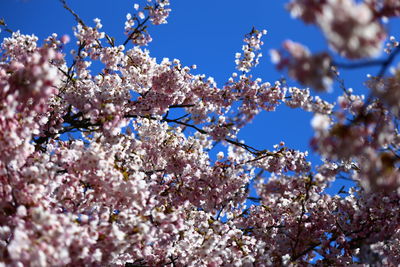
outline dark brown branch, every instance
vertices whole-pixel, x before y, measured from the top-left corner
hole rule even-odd
[[[164,118],[163,121],[168,122],[174,123],[186,126],[194,129],[199,132],[203,134],[207,134],[209,133],[202,129],[201,129],[196,126],[182,121],[169,119],[168,118]]]
[[[86,27],[86,25],[83,21],[78,15],[78,14],[71,9],[66,2],[66,0],[59,0],[63,5],[64,8],[72,14],[77,22],[83,26]]]
[[[332,62],[332,65],[343,69],[355,69],[360,68],[377,66],[381,66],[381,68],[379,72],[378,73],[377,77],[382,77],[385,73],[387,69],[400,51],[400,47],[396,47],[396,49],[385,59],[376,60],[353,63],[348,63]]]
[[[372,61],[368,61],[353,63],[334,62],[331,64],[339,68],[346,69],[354,69],[366,67],[375,66],[379,66],[385,63],[386,60],[376,60]]]
[[[78,119],[84,115],[80,112],[79,112],[71,116],[70,111],[65,115],[63,117],[64,123],[70,124],[68,125],[70,126],[65,126],[61,128],[58,132],[54,133],[51,133],[47,131],[44,132],[44,135],[32,140],[35,142],[35,146],[36,150],[43,150],[42,146],[40,145],[48,143],[49,140],[57,135],[66,133],[71,132],[74,130],[78,130],[85,129],[90,131],[94,131],[97,129],[90,129],[93,127],[100,127],[102,123],[98,123],[92,124],[89,119]]]
[[[249,152],[253,154],[257,154],[262,151],[260,150],[259,150],[253,147],[240,142],[229,139],[223,139],[227,142],[232,144],[243,148]]]
[[[13,33],[13,30],[10,29],[6,23],[4,19],[5,18],[0,18],[0,26],[2,26],[4,30],[5,31],[11,34]]]
[[[178,104],[174,105],[170,105],[169,108],[179,108],[188,107],[192,107],[196,105],[193,104]]]
[[[229,143],[242,148],[251,153],[255,155],[259,155],[262,151],[251,146],[231,139],[226,138],[223,140]],[[166,122],[179,124],[187,127],[192,128],[199,132],[203,134],[209,134],[208,132],[202,129],[201,129],[195,125],[182,121],[176,119],[172,119],[164,118],[160,121],[164,121]],[[141,117],[155,120],[156,118],[147,116],[129,115],[125,115],[126,118],[134,118]]]
[[[227,204],[223,205],[223,207],[219,210],[217,215],[215,219],[215,221],[218,221],[220,217],[221,216],[224,209],[226,205]]]
[[[300,236],[302,232],[303,228],[302,229],[303,220],[303,216],[304,216],[306,212],[306,208],[305,205],[309,198],[309,190],[310,190],[312,185],[313,179],[312,175],[309,175],[309,180],[307,184],[306,185],[306,194],[304,198],[302,198],[301,203],[301,214],[298,221],[297,233],[295,243],[293,247],[293,252],[292,259],[296,254],[296,250],[300,240]]]
[[[141,33],[144,29],[144,27],[143,27],[146,22],[150,19],[150,16],[147,16],[143,21],[139,23],[137,27],[132,31],[126,40],[125,40],[123,44],[124,46],[133,38],[135,34],[137,34]]]
[[[400,51],[400,46],[398,46],[389,56],[383,63],[381,68],[377,76],[377,77],[381,78],[385,73],[387,69],[394,60],[397,55]]]

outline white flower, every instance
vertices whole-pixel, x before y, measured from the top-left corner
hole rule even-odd
[[[316,113],[311,121],[311,125],[315,130],[319,130],[321,131],[326,130],[328,129],[330,124],[330,120],[329,116],[325,115],[324,115],[317,113],[317,115]]]

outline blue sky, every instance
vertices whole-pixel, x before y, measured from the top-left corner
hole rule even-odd
[[[153,41],[148,47],[152,56],[160,60],[164,57],[180,59],[184,65],[197,65],[197,73],[202,73],[214,77],[219,86],[223,85],[235,70],[234,55],[241,50],[243,36],[254,26],[259,29],[268,29],[268,34],[264,38],[263,57],[259,66],[253,71],[253,75],[271,83],[284,76],[276,71],[270,61],[268,50],[279,47],[284,40],[289,39],[305,44],[314,52],[326,50],[327,46],[323,36],[316,27],[304,25],[301,21],[292,19],[284,7],[285,1],[247,0],[196,0],[171,0],[172,11],[167,24],[149,28]],[[304,151],[309,150],[311,154],[310,158],[314,163],[318,157],[313,156],[308,145],[313,133],[309,122],[313,114],[287,108],[282,105],[276,112],[262,112],[252,123],[242,130],[239,136],[249,144],[261,149],[273,149],[272,146],[283,140],[287,146]],[[0,0],[0,17],[3,17],[11,29],[27,34],[35,34],[42,40],[54,32],[60,35],[68,34],[72,37],[72,27],[77,24],[72,17],[57,0]],[[102,20],[103,30],[116,38],[116,43],[122,43],[125,39],[123,31],[126,12],[134,13],[133,5],[134,1],[122,0],[115,1],[97,0],[68,0],[69,5],[87,24],[92,25],[92,20],[97,17]],[[366,73],[377,73],[375,68],[358,71],[342,72],[346,85],[353,87],[357,93],[361,90]],[[391,29],[390,34],[399,36],[399,21],[388,25]],[[336,88],[332,94],[323,94],[322,99],[334,100],[339,92]],[[7,33],[1,33],[0,38],[6,37]],[[297,85],[289,80],[289,85]],[[393,31],[397,25],[397,32]],[[135,1],[140,4],[144,1]]]

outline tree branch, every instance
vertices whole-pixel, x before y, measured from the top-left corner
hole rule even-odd
[[[78,14],[71,9],[66,2],[66,0],[59,0],[63,5],[64,8],[72,14],[77,22],[83,26],[86,27],[86,25],[83,21],[78,15]]]

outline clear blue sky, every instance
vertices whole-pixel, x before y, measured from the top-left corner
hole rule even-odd
[[[328,48],[324,39],[317,27],[304,25],[301,21],[292,19],[284,7],[285,1],[251,0],[171,0],[172,11],[166,25],[150,27],[150,31],[153,41],[148,48],[153,56],[160,60],[164,57],[180,59],[184,65],[197,64],[197,72],[212,76],[221,87],[235,70],[234,53],[240,52],[243,36],[254,26],[259,29],[267,29],[268,33],[264,40],[263,57],[260,64],[252,74],[266,81],[274,82],[282,77],[281,73],[276,72],[270,60],[268,51],[273,48],[279,48],[283,40],[289,39],[306,44],[314,53]],[[273,149],[272,145],[285,141],[288,147],[311,152],[308,145],[312,134],[310,123],[312,114],[287,108],[282,105],[276,112],[262,113],[251,124],[244,128],[239,136],[249,144],[261,149]],[[68,34],[72,37],[72,27],[77,24],[72,17],[57,0],[0,0],[0,17],[3,17],[11,29],[27,34],[35,33],[41,40],[54,32],[60,35]],[[134,13],[133,7],[134,1],[122,0],[115,1],[97,0],[68,0],[69,5],[89,26],[96,17],[102,20],[103,30],[115,37],[118,43],[122,43],[125,38],[123,31],[126,12]],[[354,87],[356,93],[361,88],[366,72],[377,73],[375,69],[365,69],[361,71],[342,72],[346,85]],[[399,21],[387,25],[392,29],[389,33],[398,37],[400,32]],[[322,95],[322,98],[334,100],[339,92],[336,88],[334,93]],[[310,159],[315,163],[317,157],[311,155]],[[7,33],[1,33],[1,38],[6,37]],[[297,85],[289,80],[289,85]],[[393,31],[397,25],[397,32]],[[144,1],[135,1],[139,4]]]

